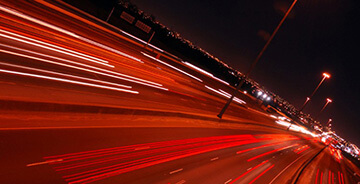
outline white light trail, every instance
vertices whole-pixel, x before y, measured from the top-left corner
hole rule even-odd
[[[115,67],[112,65],[107,64],[102,62],[94,61],[96,60],[89,59],[85,57],[79,56],[75,54],[70,53],[57,49],[56,49],[46,46],[32,42],[17,38],[15,38],[15,37],[3,34],[0,33],[0,36],[6,38],[20,42],[31,45],[43,48],[44,49],[50,50],[56,52],[67,55],[71,56],[85,60],[95,63],[99,64],[113,68]],[[28,40],[29,40],[29,38],[25,37],[22,37]],[[2,32],[4,31],[0,29],[0,32]],[[32,40],[34,40],[35,39],[30,39]]]
[[[75,84],[87,86],[93,87],[106,89],[113,90],[117,91],[130,93],[135,94],[139,94],[139,92],[130,90],[117,88],[108,86],[101,85],[88,83],[79,81],[72,80],[59,78],[55,77],[46,76],[42,75],[27,73],[23,72],[13,71],[1,69],[0,70],[1,73],[5,73],[19,75],[24,76],[37,78],[51,80],[58,81],[62,82]]]
[[[76,38],[78,39],[97,46],[99,47],[113,52],[131,59],[141,62],[141,60],[125,53],[112,48],[102,44],[96,42],[66,30],[57,26],[55,26],[46,22],[43,21],[24,14],[18,11],[0,5],[0,10],[4,11],[8,13],[22,18],[27,20],[41,25],[60,32]]]
[[[292,123],[280,120],[276,120],[278,121],[274,121],[278,124],[286,127],[289,127],[289,130],[298,132],[310,135],[314,137],[317,137],[317,135],[307,130],[306,128],[293,124]]]
[[[219,81],[227,85],[231,85],[230,84],[214,76],[212,76],[214,75],[210,73],[192,64],[188,62],[184,61],[183,63],[196,70],[202,72],[200,73],[204,73],[204,74],[209,76],[214,79]]]
[[[110,73],[116,75],[129,78],[147,83],[154,85],[161,86],[162,86],[161,84],[153,82],[135,77],[120,73],[109,70],[104,69],[89,65],[73,61],[70,60],[44,54],[28,50],[3,44],[0,43],[0,46],[6,47],[12,49],[18,50],[24,52],[50,58],[53,59],[63,61],[69,63],[78,65],[90,68],[101,71]],[[16,53],[9,51],[1,50],[0,48],[0,51],[2,51],[6,53],[20,56],[25,57],[28,55],[24,55]],[[30,55],[28,58],[31,57]],[[31,58],[32,59],[35,57]],[[71,65],[66,65],[69,66]],[[54,63],[53,61],[52,63]]]
[[[131,86],[123,85],[115,83],[104,81],[99,80],[95,79],[87,78],[73,75],[56,72],[45,70],[34,68],[23,66],[6,63],[0,62],[0,65],[4,65],[13,67],[18,68],[30,70],[40,72],[56,75],[72,78],[74,78],[89,81],[96,82],[119,87],[128,88],[132,88]]]
[[[57,62],[32,56],[23,54],[17,53],[10,51],[0,49],[0,53],[1,52],[17,56],[23,57],[40,61],[44,62],[58,65],[76,69],[97,74],[98,74],[109,77],[127,81],[144,85],[155,88],[165,90],[167,91],[168,89],[159,86],[163,86],[161,84],[153,83],[157,85],[149,84],[154,82],[141,79],[123,74],[118,73],[106,70],[99,68],[89,66],[89,67],[98,69],[99,70],[109,72],[107,73],[105,73],[89,69],[83,68],[76,66],[71,65]],[[138,80],[146,81],[150,83],[148,83],[137,81]],[[130,77],[133,78],[138,79],[136,80],[135,80],[129,79]],[[123,75],[129,78],[122,77],[120,76],[119,75]],[[80,63],[72,62],[74,65],[74,63],[78,64],[82,64]],[[24,49],[17,48],[17,49],[24,50]],[[108,74],[109,73],[115,74],[114,75]],[[113,76],[116,75],[118,75],[119,76]]]
[[[181,70],[171,65],[156,58],[145,53],[141,52],[141,53],[147,57],[148,57],[156,61],[157,61],[162,64],[167,66],[175,70],[188,76],[200,82],[202,82],[202,80],[192,75],[187,73],[187,72]]]
[[[83,37],[81,37],[80,40],[84,41],[91,44],[95,45],[106,50],[111,51],[115,53],[126,57],[132,59],[141,63],[142,63],[144,62],[139,59],[133,56],[129,55],[125,53],[112,48],[102,44]]]
[[[140,42],[144,44],[146,44],[148,43],[144,41],[126,32],[122,30],[120,30],[122,33]],[[157,50],[161,52],[165,52],[163,50],[149,43],[148,46],[152,47]]]
[[[45,22],[32,17],[26,15],[22,13],[7,7],[0,5],[0,10],[1,10],[8,13],[22,18],[36,23],[41,25],[58,31],[69,35],[73,37],[79,38],[79,36],[73,33],[59,27],[49,24]]]
[[[38,40],[28,37],[15,33],[0,29],[0,32],[10,35],[20,38],[25,39],[29,41],[36,42],[34,43],[45,45],[49,47],[53,47],[53,48],[68,52],[72,53],[73,54],[78,55],[91,59],[96,60],[100,62],[106,63],[110,63],[108,61],[101,59],[100,59],[96,57],[81,53],[82,52],[73,51],[73,50],[62,47],[52,44]]]
[[[231,96],[229,94],[225,93],[222,92],[214,89],[210,87],[205,85],[206,88],[218,94],[227,98],[230,98]],[[247,103],[235,97],[233,100],[236,102],[240,103],[241,104],[245,104]]]
[[[234,97],[233,100],[238,102],[242,104],[246,104],[246,102],[236,97]],[[218,90],[223,93],[229,98],[231,97],[231,94],[228,93],[220,89]]]

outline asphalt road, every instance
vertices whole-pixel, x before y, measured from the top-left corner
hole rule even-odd
[[[214,120],[233,88],[219,80],[169,56],[145,49],[141,43],[118,30],[72,9],[61,2],[50,2],[38,0],[30,3],[23,1],[0,1],[0,98],[1,102],[0,115],[0,183],[177,183],[285,183],[293,181],[298,176],[299,183],[356,183],[360,179],[352,176],[356,171],[350,170],[343,158],[339,158],[338,152],[326,147],[315,138],[289,132],[275,123],[276,118],[270,116],[260,105],[258,101],[243,93],[239,94],[224,116],[224,122]],[[70,105],[79,105],[75,107],[107,107],[95,112],[70,109],[64,110]],[[112,109],[132,109],[137,111],[122,111],[122,115]],[[299,174],[304,165],[316,156],[303,170],[301,176]],[[43,112],[46,107],[53,108],[51,112]],[[150,112],[162,112],[155,117]],[[99,113],[98,121],[92,120]],[[33,105],[40,102],[43,107]],[[228,122],[239,122],[233,126]],[[250,124],[257,124],[255,128]]]
[[[292,173],[297,171],[298,167],[292,166],[299,166],[323,147],[314,143],[313,140],[308,140],[292,135],[254,131],[250,135],[248,130],[201,128],[147,128],[77,129],[29,130],[15,130],[1,131],[1,150],[7,150],[2,153],[1,178],[1,183],[47,183],[84,182],[91,181],[97,183],[177,183],[183,180],[187,183],[230,183],[247,183],[257,178],[255,183],[268,183],[291,179]],[[260,174],[268,169],[264,176]],[[279,173],[290,165],[284,172]]]

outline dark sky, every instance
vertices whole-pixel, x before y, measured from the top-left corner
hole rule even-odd
[[[299,108],[321,80],[323,71],[332,74],[331,78],[324,82],[304,111],[314,117],[319,113],[327,98],[333,99],[333,103],[329,105],[319,118],[322,123],[326,123],[329,118],[333,118],[333,129],[342,137],[360,146],[360,119],[357,113],[360,113],[358,103],[360,103],[359,76],[358,52],[360,52],[357,40],[360,34],[355,27],[359,24],[358,13],[359,7],[356,7],[355,0],[298,0],[291,14],[279,31],[251,75],[253,79]],[[130,0],[147,14],[153,14],[156,18],[160,22],[207,51],[241,72],[246,72],[254,59],[265,43],[266,34],[271,33],[280,21],[284,13],[293,1],[289,0],[227,0],[223,1],[217,0]]]

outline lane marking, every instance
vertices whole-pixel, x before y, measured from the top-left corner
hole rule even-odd
[[[209,161],[214,161],[219,159],[219,157],[214,157],[216,158],[213,158]]]
[[[28,167],[34,166],[47,164],[56,162],[60,162],[64,160],[62,159],[54,159],[56,160],[52,160],[41,162],[39,162],[25,165]]]
[[[183,168],[182,168],[169,172],[169,174],[173,174],[179,172],[183,170]]]
[[[261,173],[248,184],[250,184],[254,183],[254,182],[268,171],[275,166],[273,165],[272,165],[269,167]]]
[[[246,170],[248,171],[252,169],[253,168],[251,167]]]
[[[292,165],[301,158],[308,154],[309,153],[311,152],[306,152],[308,153],[304,154],[295,160],[282,170],[279,174],[275,176],[271,182],[269,182],[269,184],[273,183],[280,175]]]
[[[241,179],[241,178],[257,168],[265,164],[266,162],[267,164],[269,160],[265,160],[267,161],[264,161],[258,165],[247,171],[233,180],[231,183],[232,184]]]

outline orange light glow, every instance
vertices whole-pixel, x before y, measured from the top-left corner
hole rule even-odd
[[[323,73],[323,76],[326,78],[330,78],[331,76],[331,75],[327,73]]]
[[[329,104],[330,102],[331,104],[332,100],[328,98],[326,99]]]

